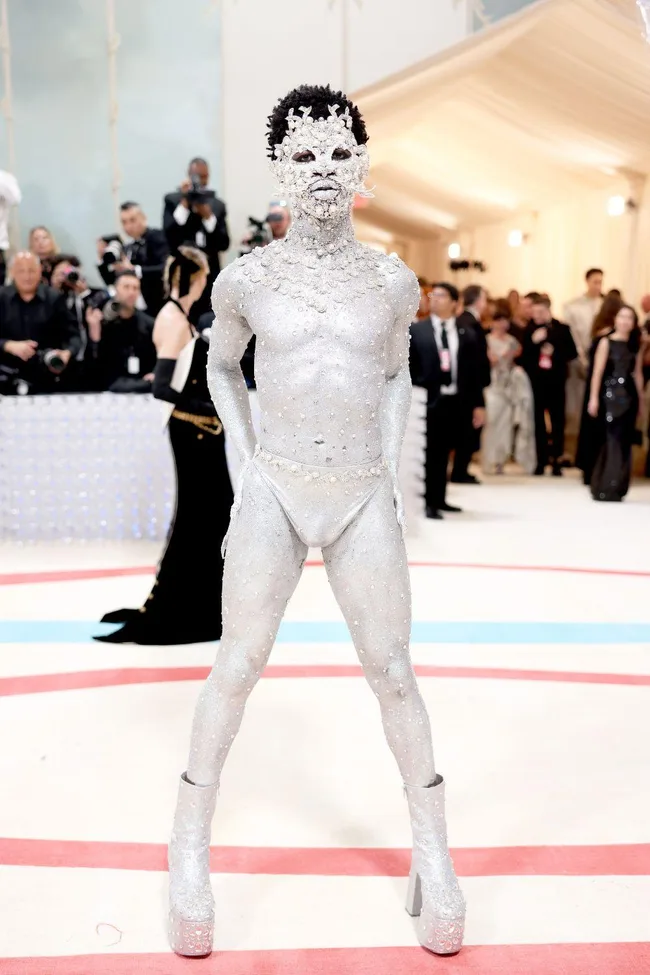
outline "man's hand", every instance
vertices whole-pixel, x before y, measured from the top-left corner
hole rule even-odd
[[[548,335],[548,330],[545,325],[538,328],[533,332],[532,337],[532,342],[535,344],[539,344],[547,339]]]
[[[485,408],[482,407],[478,407],[473,410],[473,415],[472,420],[473,428],[477,430],[482,428],[485,424],[486,414]]]
[[[117,272],[135,269],[133,265],[128,258],[124,257],[123,259],[115,264],[114,267]]]
[[[394,492],[394,501],[397,520],[403,534],[406,532],[406,520],[403,495],[396,480],[394,482],[393,488]]]
[[[213,214],[211,206],[208,202],[203,204],[195,204],[193,207],[194,212],[200,216],[202,220],[206,220],[210,218]]]
[[[88,329],[90,341],[99,342],[101,339],[103,314],[101,309],[88,307],[86,310],[85,318]]]
[[[15,341],[9,340],[4,343],[4,351],[9,354],[18,358],[25,362],[29,361],[36,353],[38,348],[38,342],[31,340]]]
[[[152,383],[154,379],[154,374],[152,373],[148,373],[142,377],[144,381]]]
[[[189,202],[186,195],[192,188],[192,183],[190,179],[185,179],[180,185],[180,189],[182,196],[181,203],[185,208],[189,210],[190,208]]]

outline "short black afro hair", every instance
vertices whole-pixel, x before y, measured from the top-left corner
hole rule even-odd
[[[316,86],[302,85],[289,93],[276,104],[268,120],[267,135],[270,156],[274,158],[276,145],[281,144],[288,130],[287,117],[291,109],[299,116],[301,107],[312,107],[311,115],[314,119],[329,118],[329,106],[337,104],[341,114],[347,107],[352,118],[352,132],[358,144],[365,144],[369,141],[365,124],[358,108],[341,91],[333,91],[330,86]]]

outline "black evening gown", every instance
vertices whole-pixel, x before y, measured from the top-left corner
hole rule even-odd
[[[601,389],[601,412],[605,422],[605,438],[595,463],[591,480],[591,493],[594,500],[616,502],[622,501],[628,491],[631,476],[632,448],[639,405],[638,394],[634,378],[636,356],[627,343],[620,341],[614,341],[609,338],[609,353]]]
[[[94,638],[102,642],[165,645],[213,641],[220,639],[222,630],[221,600],[223,565],[221,546],[228,527],[233,495],[226,459],[224,433],[210,398],[206,375],[208,343],[199,337],[195,343],[189,376],[169,422],[169,434],[175,464],[177,484],[175,513],[153,587],[144,605],[138,610],[122,609],[106,615],[101,621],[125,624],[114,633]]]

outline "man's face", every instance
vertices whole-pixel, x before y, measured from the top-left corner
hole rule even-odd
[[[484,316],[488,306],[488,296],[486,291],[482,290],[481,289],[481,293],[475,305],[476,310],[478,315],[482,318]]]
[[[130,275],[126,275],[117,280],[115,287],[115,291],[116,299],[130,310],[134,310],[141,291],[140,282],[137,277]]]
[[[533,304],[532,299],[527,297],[523,297],[520,302],[520,314],[523,319],[528,320],[532,319],[532,314]]]
[[[137,241],[145,232],[147,228],[147,220],[142,210],[138,207],[132,207],[121,212],[121,221],[125,234]]]
[[[12,269],[12,273],[13,281],[18,292],[22,296],[33,296],[37,290],[41,277],[41,268],[39,263],[33,255],[23,253],[16,256]]]
[[[278,207],[271,210],[268,215],[267,220],[274,239],[282,239],[286,236],[290,223],[289,211],[285,208]]]
[[[540,326],[548,324],[551,319],[551,311],[545,304],[539,303],[532,304],[532,319],[535,324]]]
[[[431,310],[434,315],[443,320],[453,317],[456,304],[451,297],[446,289],[435,287],[431,293]]]
[[[321,220],[331,219],[350,211],[356,194],[361,190],[368,171],[368,158],[365,146],[359,145],[345,120],[350,117],[334,113],[326,119],[311,120],[309,115],[289,116],[289,129],[281,145],[276,148],[276,156],[271,165],[274,173],[290,202],[291,209]]]
[[[194,163],[189,167],[188,174],[190,177],[197,176],[202,187],[207,187],[209,182],[209,169],[206,163],[202,162],[200,163]]]
[[[598,272],[591,275],[587,281],[587,288],[590,296],[597,297],[602,294],[603,283],[604,277],[602,273]]]

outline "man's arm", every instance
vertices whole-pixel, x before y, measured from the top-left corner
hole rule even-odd
[[[67,306],[64,296],[60,295],[55,300],[52,306],[51,317],[48,330],[50,335],[51,347],[64,352],[69,352],[72,358],[76,357],[81,348],[81,336],[78,323],[75,315]]]
[[[240,361],[253,333],[240,310],[243,292],[236,265],[230,265],[217,277],[212,294],[212,305],[215,317],[211,332],[207,371],[209,388],[215,407],[228,435],[245,461],[252,458],[256,444],[246,383],[240,367]]]
[[[213,208],[212,219],[209,225],[206,220],[203,221],[207,236],[207,245],[206,249],[211,252],[220,252],[227,251],[230,246],[230,240],[226,217],[226,208],[222,201],[215,200]]]
[[[161,280],[169,254],[169,247],[167,239],[164,233],[160,230],[152,230],[147,241],[147,258],[149,262],[147,265],[139,265],[135,267],[136,273],[143,279],[151,281],[159,279]],[[140,269],[138,273],[138,266]]]
[[[398,484],[398,475],[402,446],[409,416],[412,394],[412,388],[409,367],[410,324],[416,315],[420,297],[418,284],[414,274],[399,261],[399,270],[394,282],[394,290],[396,314],[394,326],[387,341],[385,357],[386,365],[386,382],[380,408],[380,426],[383,455],[393,480],[398,521],[401,526],[405,524],[402,498]]]

